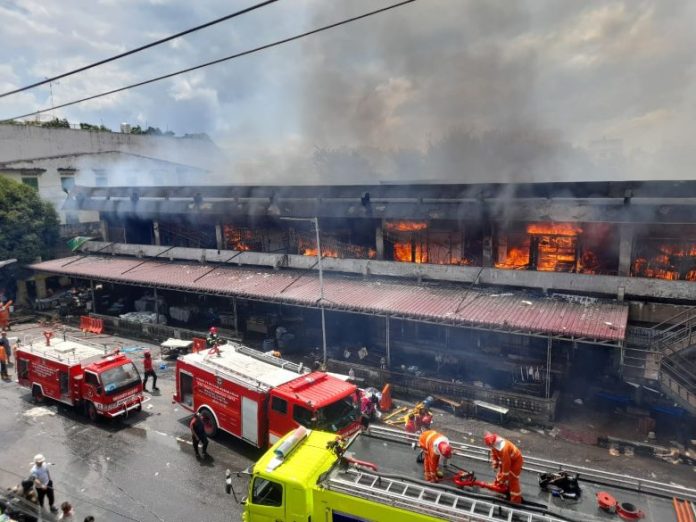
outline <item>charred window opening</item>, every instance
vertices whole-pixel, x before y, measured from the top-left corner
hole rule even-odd
[[[471,226],[453,221],[386,221],[384,226],[385,252],[387,258],[395,261],[415,263],[424,263],[444,265],[473,265],[481,262],[481,233],[479,227]]]
[[[618,263],[618,237],[614,226],[602,223],[535,223],[523,224],[519,223],[500,228],[496,236],[496,268],[593,274],[615,274]]]
[[[663,231],[661,236],[639,236],[635,242],[634,259],[631,265],[631,275],[637,277],[656,278],[668,280],[675,280],[696,281],[696,231],[688,230],[687,237],[674,231],[669,231],[666,236]]]

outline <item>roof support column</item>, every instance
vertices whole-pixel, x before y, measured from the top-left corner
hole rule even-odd
[[[157,289],[158,288],[154,287],[154,303],[156,318],[155,324],[159,326],[159,309],[158,294]]]
[[[547,348],[546,371],[545,396],[548,400],[550,398],[551,380],[550,382],[551,375],[551,371],[550,373],[551,368],[552,352],[552,337],[549,335],[547,338]]]
[[[216,242],[217,250],[221,250],[225,249],[223,230],[222,224],[218,223],[215,226]]]
[[[153,221],[153,232],[154,244],[158,246],[161,246],[159,223],[158,221]]]
[[[625,223],[620,225],[619,255],[618,276],[622,276],[626,277],[630,275],[631,262],[634,233],[634,226],[631,224]]]
[[[387,314],[385,317],[385,337],[386,359],[387,368],[391,367],[390,341],[390,318]]]
[[[380,260],[384,260],[384,220],[381,220],[375,229],[375,239],[376,259]]]
[[[109,242],[109,228],[108,224],[106,220],[102,219],[99,224],[101,237],[102,237],[102,241],[107,242]]]
[[[233,302],[233,317],[235,334],[237,338],[239,338],[238,321],[237,299],[233,296],[232,300]]]
[[[493,235],[491,227],[487,227],[487,230],[484,231],[482,242],[482,267],[493,267]]]
[[[97,305],[95,295],[95,289],[94,280],[90,279],[90,286],[92,305],[92,312],[96,314],[97,313]]]

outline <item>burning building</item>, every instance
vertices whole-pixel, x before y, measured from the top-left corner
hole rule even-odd
[[[45,262],[34,266],[39,271],[128,287],[149,288],[173,302],[203,299],[200,307],[223,308],[233,330],[246,337],[255,332],[272,339],[272,327],[293,325],[300,357],[321,344],[319,312],[325,316],[326,359],[337,370],[362,372],[367,379],[378,374],[407,390],[417,382],[425,391],[501,405],[531,417],[552,418],[561,383],[575,379],[598,387],[600,374],[611,374],[636,384],[657,387],[688,410],[696,413],[695,365],[688,355],[696,316],[689,307],[696,295],[696,182],[531,183],[513,187],[498,185],[261,186],[122,188],[75,187],[66,205],[69,209],[99,211],[103,241],[86,243],[81,258]]]

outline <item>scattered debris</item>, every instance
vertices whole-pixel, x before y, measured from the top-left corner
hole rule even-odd
[[[624,455],[629,457],[633,457],[634,455],[634,448],[631,446],[626,446],[624,449]]]
[[[578,398],[574,400],[574,403],[581,406],[585,403],[584,402],[581,398]]]
[[[612,444],[611,444],[608,451],[610,456],[618,456],[620,455],[620,451],[618,445]]]
[[[521,432],[519,433],[526,434],[530,433],[529,430],[523,429],[525,428],[521,428],[519,431]]]
[[[553,429],[549,431],[549,436],[550,436],[555,439],[559,434],[561,430],[559,428],[555,427]]]

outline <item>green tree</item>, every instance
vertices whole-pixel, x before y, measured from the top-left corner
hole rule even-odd
[[[37,192],[30,187],[0,175],[0,260],[14,258],[18,259],[19,264],[29,264],[35,261],[38,256],[44,259],[52,258],[59,234],[58,226],[59,222],[55,209],[50,203],[41,200]]]

